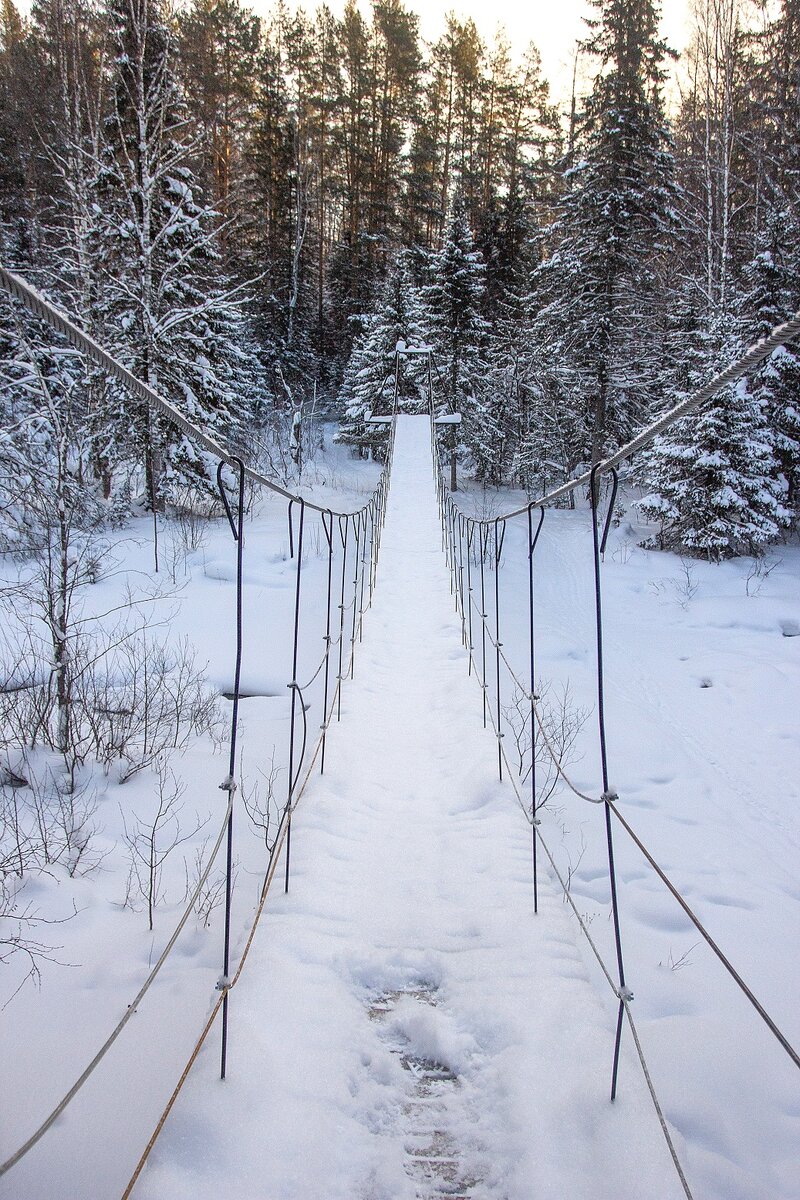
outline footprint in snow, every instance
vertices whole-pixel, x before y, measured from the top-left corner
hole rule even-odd
[[[378,992],[367,1003],[367,1016],[378,1026],[380,1039],[403,1070],[405,1085],[397,1104],[396,1128],[386,1132],[403,1143],[403,1167],[417,1200],[434,1200],[439,1196],[454,1200],[476,1200],[483,1196],[481,1160],[486,1151],[475,1135],[478,1096],[463,1072],[477,1048],[471,1035],[462,1033],[440,1003],[436,985],[419,980],[402,988]]]

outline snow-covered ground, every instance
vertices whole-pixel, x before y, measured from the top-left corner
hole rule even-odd
[[[539,917],[531,913],[530,829],[508,786],[496,782],[496,745],[484,728],[441,553],[424,418],[401,418],[376,596],[321,777],[312,784],[295,815],[291,893],[272,894],[241,984],[232,994],[229,1077],[220,1084],[216,1035],[202,1053],[134,1193],[155,1200],[221,1194],[239,1198],[427,1196],[426,1173],[473,1197],[669,1197],[681,1194],[626,1033],[618,1101],[608,1101],[615,1004],[553,882],[544,877]],[[755,577],[746,561],[712,567],[640,550],[637,529],[613,529],[603,570],[610,777],[631,822],[794,1044],[800,1042],[797,953],[800,740],[796,720],[800,666],[800,553],[785,547],[772,573]],[[616,842],[626,966],[642,1040],[694,1194],[712,1200],[800,1196],[800,1078],[633,846],[618,832]],[[153,779],[144,775],[100,795],[98,847],[110,852],[91,876],[72,879],[60,868],[27,893],[50,916],[80,914],[53,932],[62,966],[45,962],[41,991],[28,987],[7,1005],[0,1021],[4,1075],[2,1157],[27,1135],[78,1073],[129,1003],[179,912],[184,871],[175,864],[153,936],[142,913],[123,908],[125,865],[118,855],[121,804],[133,811],[149,802]],[[0,1184],[0,1194],[17,1200],[120,1195],[209,1010],[220,965],[220,913],[186,930],[159,980],[95,1076],[49,1134]],[[568,680],[574,707],[587,710],[570,773],[586,791],[599,791],[593,662],[594,619],[589,515],[582,509],[548,513],[537,553],[537,670],[556,689]],[[294,580],[282,508],[267,504],[248,529],[242,739],[246,777],[285,759],[287,648]],[[222,526],[190,560],[171,625],[191,638],[221,692],[231,687],[233,547]],[[604,952],[613,961],[601,811],[557,790],[543,813],[542,830]],[[526,526],[510,524],[503,553],[501,604],[505,650],[523,673],[527,660]],[[222,814],[223,755],[196,744],[179,761],[188,799],[215,832]],[[234,929],[240,950],[260,882],[263,849],[240,815]],[[320,618],[326,575],[324,547],[312,533],[302,587]],[[319,618],[302,646],[303,666],[314,667],[321,648]],[[128,546],[125,566],[145,571],[148,550]]]
[[[607,728],[610,782],[626,817],[795,1048],[800,1046],[798,925],[800,900],[798,876],[800,736],[797,719],[800,690],[800,555],[796,546],[779,547],[762,564],[744,559],[717,566],[640,549],[645,534],[629,513],[611,533],[602,569]],[[721,1199],[800,1196],[800,1080],[796,1069],[623,831],[614,828],[627,982],[635,994],[634,1010],[666,1114],[684,1142],[681,1149],[696,1195]],[[587,715],[568,772],[580,790],[598,796],[601,777],[597,730],[595,631],[591,518],[586,507],[575,512],[548,510],[536,552],[537,674],[555,696],[568,682],[573,705]],[[559,787],[542,815],[542,831],[608,964],[614,964],[604,823],[600,812]],[[501,629],[506,651],[525,679],[528,639],[527,522],[523,517],[508,524],[501,571]],[[607,989],[592,957],[583,955],[598,989]],[[488,625],[494,627],[493,587],[487,575]],[[496,681],[489,652],[486,671],[491,695]],[[503,496],[488,507],[512,507]],[[501,666],[503,694],[511,688]]]

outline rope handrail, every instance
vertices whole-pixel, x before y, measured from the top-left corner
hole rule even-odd
[[[577,798],[593,804],[603,803],[603,797],[590,795],[580,790],[565,771],[545,727],[538,703],[539,697],[530,691],[529,687],[520,680],[504,651],[503,644],[495,640],[486,621],[486,615],[480,612],[471,595],[467,601],[476,615],[480,619],[488,640],[499,655],[516,687],[520,690],[523,697],[529,701],[533,709],[539,731],[557,772],[564,782]]]
[[[632,439],[591,469],[524,505],[488,519],[468,517],[478,525],[489,525],[525,514],[530,506],[536,507],[548,505],[591,483],[593,470],[597,476],[609,471],[646,446],[681,418],[690,414],[728,385],[740,380],[781,345],[800,337],[800,310],[789,319],[774,328],[771,333],[752,346],[741,356],[702,387],[681,401],[644,428]],[[455,506],[457,511],[469,517],[463,510]],[[441,464],[437,461],[437,467],[441,471]]]
[[[230,790],[225,816],[210,857],[200,877],[188,904],[164,949],[133,1000],[111,1033],[73,1085],[31,1136],[11,1155],[0,1166],[0,1177],[6,1173],[33,1148],[65,1110],[109,1051],[149,990],[176,943],[180,934],[189,918],[207,880],[226,833],[233,804],[233,792]]]
[[[596,960],[604,977],[615,997],[622,1004],[630,1026],[637,1055],[667,1148],[687,1200],[694,1199],[667,1124],[663,1109],[657,1094],[630,1008],[630,996],[617,986],[585,919],[576,905],[567,881],[563,877],[535,818],[533,822],[534,835],[544,850],[565,897]],[[500,752],[506,765],[508,776],[520,807],[527,816],[527,804],[518,787],[513,769],[506,754],[490,705],[488,715],[497,738]],[[475,668],[476,680],[480,676]]]
[[[231,467],[238,467],[239,457],[226,446],[192,423],[173,403],[162,396],[152,387],[133,373],[23,278],[0,263],[0,283],[7,292],[69,341],[74,348],[104,368],[131,392],[152,406],[185,434],[199,443],[204,449]],[[244,475],[252,482],[264,487],[288,500],[302,502],[312,511],[339,516],[352,516],[363,513],[369,506],[371,499],[357,509],[341,511],[317,504],[294,493],[255,469],[244,465]]]
[[[504,664],[514,684],[530,703],[545,747],[558,775],[577,798],[593,804],[605,804],[640,851],[648,863],[679,905],[770,1031],[796,1066],[800,1069],[800,1056],[697,915],[663,870],[647,847],[640,839],[620,811],[617,796],[604,793],[595,797],[580,790],[564,769],[547,733],[539,708],[538,698],[520,679],[504,651],[502,643],[496,641],[486,620],[486,614],[481,612],[470,594],[466,600],[481,623],[487,638]],[[474,670],[478,678],[477,664]],[[504,755],[507,766],[509,759]]]

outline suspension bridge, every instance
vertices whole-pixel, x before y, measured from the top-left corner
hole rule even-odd
[[[624,951],[624,889],[614,861],[618,839],[626,839],[707,947],[779,1057],[800,1068],[798,1051],[733,959],[642,838],[613,785],[606,730],[603,589],[603,555],[616,493],[617,465],[800,332],[800,314],[586,475],[502,515],[481,520],[460,509],[448,487],[432,411],[424,418],[396,414],[388,430],[385,468],[373,495],[355,512],[317,506],[251,469],[130,372],[18,276],[0,267],[0,283],[36,315],[219,460],[218,485],[236,549],[236,647],[224,818],[194,895],[137,994],[76,1081],[24,1142],[6,1150],[0,1170],[14,1195],[13,1172],[47,1135],[121,1036],[136,1037],[129,1025],[179,941],[216,858],[227,859],[227,897],[220,979],[203,1026],[122,1195],[256,1194],[274,1196],[399,1196],[636,1195],[644,1177],[655,1196],[698,1196],[638,1029]],[[244,485],[247,479],[285,499],[293,574],[291,622],[285,650],[288,714],[287,779],[255,909],[243,937],[231,925],[232,866],[237,822],[237,746],[244,638],[242,578],[246,556]],[[547,716],[537,669],[536,553],[550,506],[577,488],[590,495],[597,742],[597,786],[576,780]],[[543,761],[571,799],[603,827],[611,937],[596,936],[544,827]],[[526,582],[524,639],[507,642],[501,564],[511,552],[522,556]],[[307,1112],[312,1091],[327,1099],[305,1163],[275,1157],[285,1124]],[[246,1129],[240,1106],[227,1115],[225,1095],[208,1102],[213,1030],[219,1033],[221,1071],[250,1098]],[[169,1131],[189,1104],[209,1135],[187,1158]],[[575,944],[578,930],[611,997],[611,1024]],[[321,574],[309,600],[306,542],[313,522],[319,533]],[[521,739],[514,712],[531,742],[527,764],[510,750]],[[353,1101],[338,1126],[329,1120],[345,1089]],[[563,1124],[575,1121],[569,1161],[564,1158]],[[526,1071],[531,1062],[541,1064],[542,1090]],[[571,1082],[581,1077],[586,1090],[576,1099]]]

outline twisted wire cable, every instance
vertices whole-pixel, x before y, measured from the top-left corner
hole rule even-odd
[[[0,264],[0,285],[30,311],[67,339],[74,348],[102,367],[133,394],[155,409],[180,430],[214,456],[230,466],[238,466],[238,456],[188,419],[176,405],[159,394],[155,389],[139,378],[30,284],[18,275]],[[251,481],[291,501],[301,502],[318,513],[333,513],[338,516],[352,516],[368,507],[372,499],[356,510],[340,512],[304,499],[253,468],[245,465],[243,474]]]

